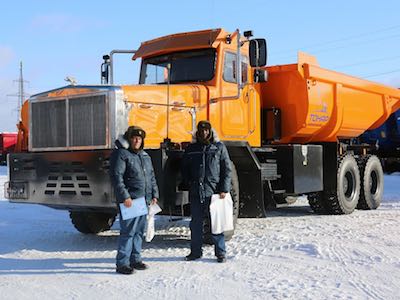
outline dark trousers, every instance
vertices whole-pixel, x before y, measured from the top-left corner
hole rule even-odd
[[[191,254],[202,256],[203,234],[203,222],[205,218],[210,219],[210,215],[209,208],[211,197],[206,198],[202,204],[198,199],[192,199],[196,197],[191,197],[191,212],[192,218],[190,223],[191,235]],[[212,234],[212,238],[214,243],[215,249],[215,256],[225,256],[226,251],[225,244],[224,234],[223,233],[219,234]]]
[[[120,217],[120,234],[119,238],[118,251],[116,259],[116,264],[118,267],[123,266],[129,266],[129,265],[137,262],[141,262],[141,254],[143,237],[146,223],[146,214],[132,219],[126,220],[122,220],[122,217]]]

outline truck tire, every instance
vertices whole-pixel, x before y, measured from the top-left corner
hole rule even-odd
[[[343,156],[339,159],[337,171],[337,188],[336,192],[324,192],[324,200],[327,206],[328,212],[332,214],[348,214],[352,213],[357,206],[359,200],[361,183],[360,180],[360,174],[358,166],[356,161],[353,155],[349,154]]]
[[[329,211],[327,211],[323,192],[314,192],[316,193],[311,193],[307,195],[308,201],[311,208],[314,212],[314,213],[321,214],[325,214]]]
[[[377,156],[373,155],[371,156],[367,156],[363,161],[360,169],[361,177],[361,181],[360,198],[358,203],[357,208],[366,210],[375,209],[380,206],[381,201],[383,196],[384,182],[383,168]]]
[[[239,214],[239,206],[240,202],[239,195],[239,182],[237,173],[236,168],[233,162],[231,162],[232,171],[231,178],[231,191],[230,191],[233,203],[233,223],[235,229]],[[213,242],[211,235],[211,228],[210,219],[205,219],[203,225],[203,242],[212,246]],[[234,230],[224,232],[225,241],[229,241],[234,235]]]
[[[75,228],[80,232],[86,234],[96,234],[105,231],[109,230],[113,224],[115,220],[115,214],[102,213],[94,212],[90,212],[70,211],[70,218]]]

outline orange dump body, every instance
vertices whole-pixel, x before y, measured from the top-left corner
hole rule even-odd
[[[330,142],[359,136],[366,130],[378,127],[395,111],[400,108],[400,90],[325,69],[319,67],[315,58],[299,52],[298,64],[294,64],[268,67],[268,81],[261,84],[261,108],[280,108],[282,115],[282,137],[279,143],[293,143]]]

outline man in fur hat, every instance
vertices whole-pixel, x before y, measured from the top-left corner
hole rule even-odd
[[[110,173],[111,181],[115,191],[117,202],[122,203],[126,207],[134,206],[133,199],[144,197],[148,203],[156,203],[159,196],[158,189],[150,156],[143,150],[146,133],[143,129],[137,126],[130,126],[125,133],[123,137],[122,136],[115,142],[116,148],[111,155],[110,160]],[[117,257],[116,258],[116,272],[123,274],[132,274],[134,269],[141,270],[147,269],[147,265],[142,262],[141,255],[142,243],[146,222],[146,214],[132,219],[124,220],[120,217],[120,233]]]
[[[202,257],[203,231],[203,220],[210,217],[209,207],[212,194],[220,194],[220,201],[224,201],[225,196],[231,189],[231,163],[226,146],[219,140],[216,133],[213,129],[210,122],[206,121],[200,121],[197,127],[197,131],[193,143],[188,146],[185,152],[182,164],[183,185],[189,187],[189,194],[192,218],[190,225],[191,233],[191,253],[185,258],[188,262]],[[218,262],[222,263],[226,261],[226,254],[224,233],[211,235],[215,246],[215,254]]]

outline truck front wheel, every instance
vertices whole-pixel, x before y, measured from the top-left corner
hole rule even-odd
[[[70,218],[75,228],[80,232],[86,234],[96,234],[105,231],[109,230],[113,224],[115,220],[115,214],[95,212],[70,211]]]

